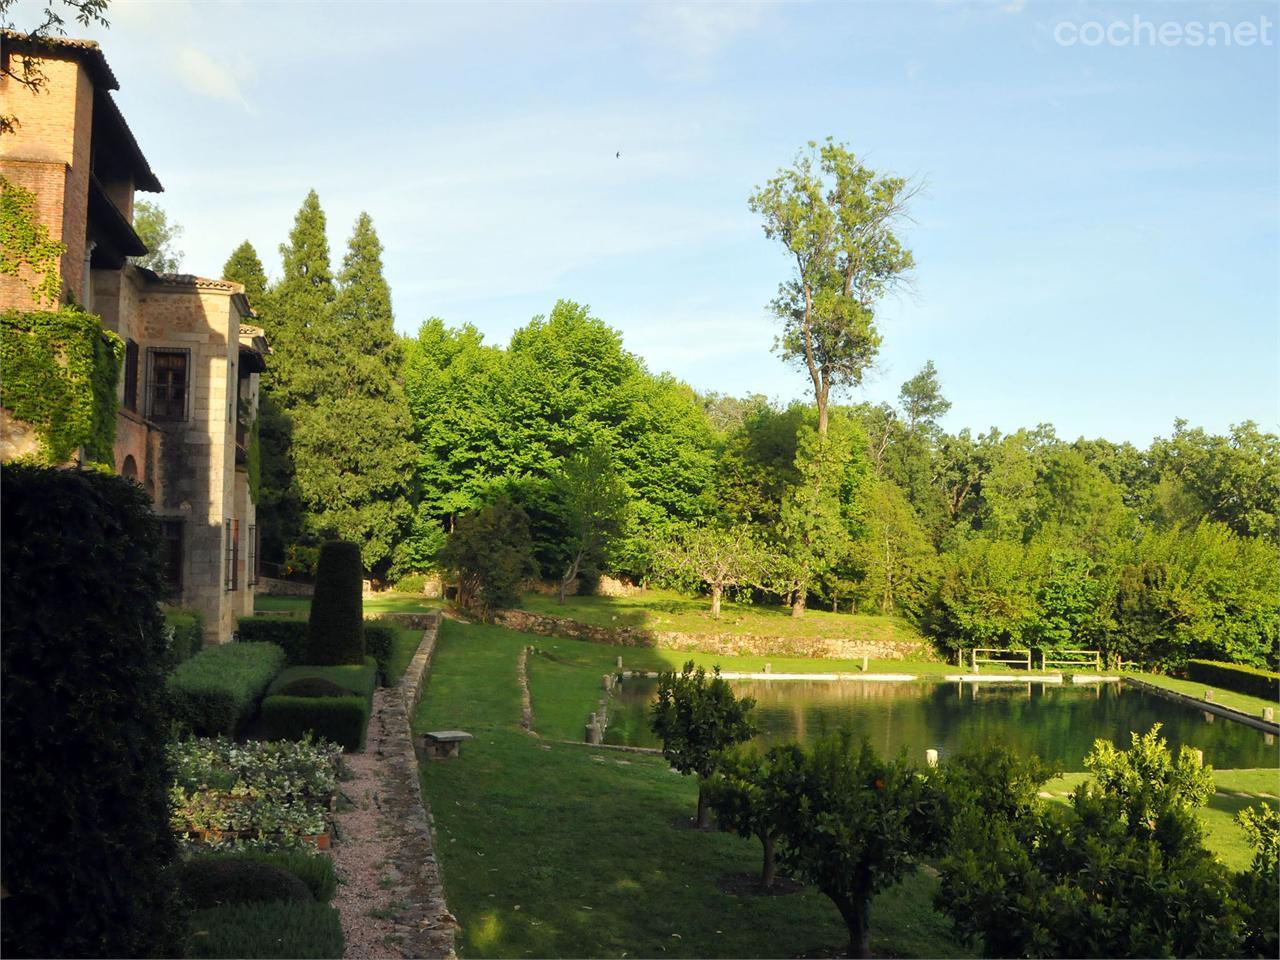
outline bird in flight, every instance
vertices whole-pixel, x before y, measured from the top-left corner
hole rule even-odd
[[[616,159],[620,159],[621,155],[620,151],[616,152],[615,157]]]

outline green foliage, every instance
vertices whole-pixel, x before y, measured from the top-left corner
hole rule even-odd
[[[395,645],[395,627],[389,623],[381,622],[372,622],[364,624],[366,652],[376,661],[378,675],[386,684]]]
[[[883,479],[868,486],[865,532],[853,545],[854,560],[862,575],[858,592],[866,608],[887,614],[899,610],[918,614],[925,604],[935,570],[936,554],[923,527],[900,488],[890,480]]]
[[[1193,659],[1187,662],[1185,673],[1188,679],[1272,701],[1280,701],[1280,673],[1251,666]]]
[[[359,664],[364,658],[362,583],[360,546],[346,541],[330,541],[321,548],[316,574],[315,590],[311,605],[308,629],[308,663],[320,665]]]
[[[354,751],[362,748],[370,712],[369,700],[360,696],[319,697],[278,694],[266,697],[262,705],[262,723],[266,736],[276,739],[297,741],[311,735],[339,744],[347,750]]]
[[[238,619],[237,634],[241,643],[272,643],[284,651],[287,664],[297,664],[306,662],[307,652],[307,624],[300,621],[260,617],[246,617]]]
[[[916,190],[902,178],[880,177],[860,163],[847,147],[828,138],[822,145],[810,140],[807,153],[800,152],[791,169],[782,169],[750,198],[750,208],[762,217],[766,237],[780,241],[796,269],[790,280],[781,284],[772,308],[783,325],[777,347],[784,357],[807,370],[813,384],[821,434],[827,432],[827,408],[830,392],[857,386],[878,352],[881,340],[875,321],[875,302],[898,285],[915,264],[911,252],[901,245],[893,231]]]
[[[709,680],[704,669],[688,661],[679,673],[667,672],[660,675],[656,701],[651,707],[650,727],[662,743],[663,755],[675,770],[684,775],[696,775],[700,781],[697,825],[704,828],[708,825],[707,781],[716,771],[726,750],[749,739],[758,732],[750,716],[755,704],[752,698],[737,698],[727,681],[721,678],[717,666]]]
[[[250,857],[218,855],[195,858],[184,862],[178,867],[176,881],[179,894],[196,910],[232,904],[280,902],[315,902],[308,887],[300,878],[282,868]]]
[[[173,246],[185,229],[176,223],[170,223],[167,214],[158,204],[143,200],[135,200],[133,207],[133,228],[149,251],[144,255],[130,259],[134,264],[160,273],[179,272],[184,254]]]
[[[955,650],[970,646],[999,647],[1024,645],[1035,622],[1036,610],[1033,581],[1027,574],[1026,552],[1021,543],[1002,540],[976,539],[965,542],[953,553],[944,556],[941,579],[930,616],[929,630],[946,647]]]
[[[707,782],[708,799],[720,828],[737,832],[740,836],[759,838],[763,847],[761,887],[772,888],[775,878],[776,844],[784,824],[784,812],[800,787],[799,776],[802,766],[799,748],[792,744],[774,748],[763,756],[751,750],[731,751],[720,762],[719,775]]]
[[[471,514],[460,518],[441,555],[442,563],[455,574],[458,584],[458,601],[461,606],[475,609],[488,618],[497,610],[513,606],[518,602],[521,580],[532,572],[532,549],[527,514],[507,498],[503,497]]]
[[[723,593],[728,588],[747,588],[765,583],[768,578],[771,558],[755,530],[744,524],[725,526],[701,524],[676,529],[668,541],[659,545],[654,555],[654,571],[667,581],[686,588],[704,585],[711,591],[711,616],[719,618]]]
[[[339,914],[334,908],[322,903],[261,903],[231,905],[195,911],[192,915],[186,956],[193,958],[281,958],[285,960],[302,960],[306,958],[342,958],[345,946]]]
[[[177,667],[166,682],[175,719],[186,729],[200,736],[230,735],[238,731],[255,713],[257,706],[268,686],[285,665],[285,652],[273,643],[241,643],[213,646],[203,650]]]
[[[21,280],[28,288],[36,303],[52,307],[59,300],[61,292],[60,259],[67,249],[65,244],[50,237],[47,226],[40,221],[35,209],[36,195],[0,176],[0,274]],[[0,117],[0,132],[6,132],[2,121],[10,118]],[[24,278],[24,271],[32,276]]]
[[[409,438],[412,427],[408,404],[398,378],[401,347],[394,331],[389,289],[382,274],[381,245],[368,215],[362,213],[355,224],[332,305],[309,318],[305,337],[311,360],[303,379],[295,378],[292,402],[285,406],[292,421],[291,451],[304,511],[304,527],[314,539],[338,538],[359,544],[365,568],[383,574],[391,563],[396,544],[410,524],[413,512],[409,498],[414,451]],[[285,293],[283,284],[272,303],[282,306]]]
[[[1280,953],[1280,813],[1275,806],[1265,803],[1239,811],[1236,820],[1245,832],[1254,851],[1251,867],[1235,876],[1236,891],[1245,916],[1246,926],[1244,949],[1247,953],[1261,957],[1270,957]]]
[[[166,607],[163,611],[167,636],[167,645],[164,660],[166,670],[172,670],[180,663],[199,653],[203,645],[203,616],[199,610],[175,607]]]
[[[797,877],[813,884],[836,905],[849,930],[850,956],[870,957],[868,917],[871,900],[876,893],[897,883],[941,843],[940,801],[936,787],[900,757],[892,762],[879,758],[866,740],[859,745],[849,730],[817,739],[808,749],[796,749],[786,757],[797,768],[786,774],[791,783],[778,814],[782,863]]]
[[[621,529],[628,507],[628,492],[616,472],[608,449],[596,443],[581,453],[567,457],[551,481],[560,527],[566,533],[561,547],[565,560],[560,579],[560,592],[562,603],[568,586],[583,572],[599,571],[607,560],[609,548]]]
[[[312,848],[298,850],[267,851],[252,849],[243,849],[236,856],[257,860],[283,869],[304,881],[314,900],[323,903],[329,902],[336,892],[338,882],[333,857],[319,853]]]
[[[0,628],[0,780],[2,880],[7,893],[0,932],[5,956],[168,956],[174,945],[168,925],[169,890],[161,872],[175,852],[168,825],[166,790],[170,774],[164,750],[168,727],[162,667],[165,649],[158,528],[145,491],[120,477],[9,464],[0,469],[0,586],[5,606]]]
[[[440,522],[431,516],[427,504],[420,504],[415,509],[409,529],[394,549],[389,576],[395,580],[396,589],[403,592],[421,592],[425,581],[424,573],[437,570],[439,563],[439,555],[445,544],[446,534]],[[407,583],[409,578],[415,576],[419,579]]]
[[[0,313],[0,366],[5,371],[0,386],[0,403],[18,419],[31,424],[41,443],[40,458],[47,464],[66,463],[81,446],[87,460],[113,466],[117,400],[116,389],[125,346],[117,335],[102,328],[99,318],[69,306],[54,312],[23,312],[12,310]]]
[[[949,916],[960,936],[979,941],[988,956],[1239,956],[1242,919],[1227,871],[1202,845],[1202,828],[1193,811],[1212,794],[1212,781],[1186,751],[1174,761],[1155,728],[1145,736],[1134,735],[1132,750],[1120,752],[1101,740],[1086,762],[1097,783],[1084,782],[1072,795],[1070,811],[1055,811],[1029,797],[1042,773],[1018,778],[1020,800],[1013,809],[970,804],[952,818],[950,847],[941,864],[941,886],[934,904]]]

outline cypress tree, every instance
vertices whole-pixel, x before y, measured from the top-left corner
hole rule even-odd
[[[281,279],[271,290],[271,322],[267,334],[273,345],[273,372],[269,380],[269,390],[286,415],[292,416],[301,406],[313,400],[326,381],[326,373],[316,361],[323,362],[321,342],[336,293],[326,234],[326,219],[316,192],[311,190],[298,211],[287,243],[280,246],[283,274]]]
[[[233,251],[223,268],[222,275],[224,279],[240,283],[245,287],[245,293],[255,311],[261,313],[264,306],[264,298],[267,291],[267,279],[263,265],[255,249],[247,239]]]
[[[382,272],[382,248],[369,215],[362,213],[356,222],[339,278],[340,287],[332,306],[307,331],[315,350],[315,388],[308,403],[294,407],[294,453],[299,488],[305,505],[307,528],[318,537],[335,537],[360,544],[364,567],[382,574],[412,517],[410,494],[414,452],[410,437],[412,424],[407,401],[397,377],[401,351],[394,329],[390,293]]]

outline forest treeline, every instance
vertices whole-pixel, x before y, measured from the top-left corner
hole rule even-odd
[[[252,457],[265,561],[282,562],[333,536],[360,542],[367,571],[391,582],[435,568],[450,530],[496,501],[523,526],[518,572],[558,580],[571,571],[587,585],[601,573],[765,602],[901,615],[949,651],[973,646],[1101,648],[1109,657],[1169,666],[1197,657],[1268,666],[1280,657],[1280,438],[1247,421],[1218,436],[1180,421],[1145,449],[1104,439],[1062,439],[1047,423],[1009,433],[943,430],[940,421],[950,406],[932,362],[903,384],[896,404],[778,404],[765,398],[706,394],[648,367],[625,347],[620,334],[582,305],[563,299],[516,331],[506,345],[487,344],[478,329],[429,318],[411,339],[395,335],[377,235],[362,213],[339,271],[330,268],[323,211],[312,192],[281,249],[284,275],[271,285],[251,244],[235,251],[223,274],[245,284],[273,347]]]

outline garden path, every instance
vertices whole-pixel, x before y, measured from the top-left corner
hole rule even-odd
[[[447,910],[429,815],[423,804],[406,708],[427,666],[436,631],[435,622],[427,630],[404,681],[398,687],[376,689],[364,752],[347,754],[343,761],[351,777],[338,785],[347,802],[334,814],[335,838],[332,850],[340,882],[334,902],[341,916],[348,958],[453,957],[456,920]]]

